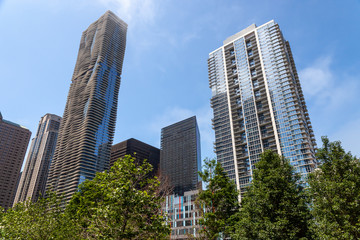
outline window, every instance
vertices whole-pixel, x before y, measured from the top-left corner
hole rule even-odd
[[[260,91],[258,90],[254,92],[255,97],[260,97]]]
[[[256,76],[256,69],[252,69],[254,70],[251,70],[251,76]]]
[[[253,87],[256,88],[259,86],[259,83],[257,79],[254,79],[253,82]]]
[[[231,62],[232,64],[236,64],[236,60],[234,59],[232,59]]]
[[[236,86],[239,82],[238,78],[234,78],[234,84],[236,84]]]
[[[251,41],[249,39],[246,43],[247,48],[251,47]]]
[[[230,55],[234,55],[235,54],[234,50],[230,50]]]
[[[237,69],[235,68],[232,69],[233,74],[236,74],[237,73]]]
[[[253,55],[253,51],[251,50],[252,49],[248,50],[248,55],[249,57]]]
[[[255,65],[255,63],[254,59],[252,59],[250,60],[249,61],[250,68],[251,67]]]
[[[236,100],[237,105],[241,106],[241,100],[242,99],[238,98]]]

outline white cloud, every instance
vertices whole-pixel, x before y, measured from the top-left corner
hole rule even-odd
[[[313,96],[318,94],[329,88],[329,86],[333,80],[333,76],[331,71],[330,70],[331,58],[329,57],[325,57],[319,59],[313,64],[311,66],[304,69],[299,72],[301,73],[299,73],[304,93],[310,95],[308,96]]]
[[[356,96],[360,87],[357,77],[346,76],[346,74],[342,72],[338,73],[332,70],[331,66],[332,62],[332,58],[328,56],[318,58],[318,59],[308,67],[299,71],[300,80],[306,99],[308,99],[315,105],[328,111],[332,110],[333,111],[342,107],[346,107],[347,103],[351,102]]]

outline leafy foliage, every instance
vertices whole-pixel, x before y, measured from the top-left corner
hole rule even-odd
[[[256,169],[254,170],[252,183],[242,200],[241,204],[241,208],[238,214],[239,221],[236,227],[236,232],[232,235],[232,239],[307,239],[310,235],[308,224],[310,216],[306,194],[303,187],[297,183],[300,177],[294,173],[294,169],[286,159],[270,151],[265,151],[262,155],[260,160],[256,165]]]
[[[79,191],[74,195],[67,208],[67,213],[75,218],[82,228],[82,237],[88,239],[167,239],[170,233],[169,226],[165,225],[165,219],[160,213],[162,197],[159,193],[159,182],[156,178],[149,178],[148,173],[152,171],[152,166],[146,162],[141,165],[136,164],[134,158],[128,155],[116,162],[109,172],[97,173],[95,178],[90,181],[86,181],[79,187]]]
[[[321,165],[318,170],[311,174],[309,181],[311,195],[313,199],[312,209],[312,213],[314,217],[314,224],[312,225],[317,235],[320,239],[360,239],[360,165],[359,160],[343,149],[340,142],[330,142],[327,137],[322,137],[323,147],[318,150],[317,159]]]
[[[40,239],[44,240],[51,239],[80,239],[77,235],[77,224],[70,219],[67,215],[63,213],[61,206],[61,198],[57,197],[53,192],[46,198],[41,198],[35,203],[28,201],[22,203],[18,203],[15,207],[11,208],[6,211],[2,211],[0,219],[0,239],[27,239],[31,240]]]
[[[200,192],[197,201],[202,210],[203,218],[199,221],[203,228],[200,233],[207,239],[216,239],[219,237],[228,237],[235,223],[234,215],[238,210],[239,206],[238,199],[238,193],[235,184],[228,177],[221,165],[214,160],[205,159],[205,167],[203,172],[199,172],[199,174],[204,183],[207,184],[207,189]]]

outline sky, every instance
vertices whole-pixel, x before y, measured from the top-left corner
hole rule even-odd
[[[159,148],[161,128],[196,114],[201,136],[202,158],[215,158],[213,151],[214,132],[211,126],[212,112],[210,105],[211,92],[209,88],[207,66],[208,54],[222,45],[223,40],[254,23],[259,26],[273,19],[279,24],[284,36],[290,42],[318,145],[321,148],[321,136],[328,136],[332,141],[340,140],[346,150],[360,157],[360,100],[359,96],[360,90],[360,0],[327,1],[307,0],[300,1],[292,0],[254,1],[231,0],[47,0],[0,0],[0,110],[4,118],[27,127],[35,135],[40,118],[47,113],[62,115],[64,110],[79,47],[82,32],[108,10],[112,11],[128,23],[127,42],[118,102],[118,110],[114,144],[130,138],[134,138]]]

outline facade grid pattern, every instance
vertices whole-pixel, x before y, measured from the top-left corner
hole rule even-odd
[[[215,150],[218,159],[231,179],[234,179],[239,190],[243,193],[252,180],[252,172],[260,158],[260,154],[266,149],[270,149],[288,158],[295,169],[302,177],[301,181],[305,184],[308,173],[312,171],[316,165],[315,154],[316,144],[311,124],[293,58],[289,44],[284,38],[278,25],[273,20],[259,27],[252,25],[224,41],[223,46],[209,54],[209,82],[213,95],[211,102],[215,120],[223,108],[228,110],[228,119],[224,118],[224,122],[213,121],[216,139],[215,144]],[[233,150],[233,164],[226,164],[223,159],[222,151],[224,143],[220,139],[232,139],[229,145]],[[227,97],[227,102],[221,110],[214,102],[224,94],[216,89],[226,89]],[[228,127],[230,124],[230,131],[226,132],[220,130]]]

